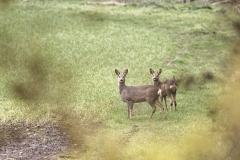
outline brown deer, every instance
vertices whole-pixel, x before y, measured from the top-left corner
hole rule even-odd
[[[159,77],[162,71],[162,69],[160,69],[156,72],[154,72],[150,67],[150,72],[152,76],[152,80],[154,81],[154,86],[160,87],[159,88],[158,94],[159,94],[161,99],[161,103],[162,103],[164,98],[166,108],[168,111],[167,107],[166,98],[167,96],[170,100],[171,110],[172,111],[173,102],[174,100],[175,112],[176,110],[176,105],[177,107],[176,98],[177,85],[174,75],[172,79],[168,79],[163,82],[160,82]]]
[[[126,86],[125,84],[125,80],[126,76],[128,73],[128,69],[127,69],[122,73],[120,73],[116,68],[115,71],[116,75],[117,73],[118,78],[119,90],[122,101],[127,103],[128,107],[128,117],[130,120],[132,116],[133,104],[133,103],[146,102],[147,102],[151,105],[152,109],[152,112],[149,118],[153,118],[152,117],[156,110],[156,108],[155,104],[156,104],[161,108],[162,114],[162,118],[165,118],[163,106],[160,102],[158,92],[159,88],[153,85],[134,86]]]

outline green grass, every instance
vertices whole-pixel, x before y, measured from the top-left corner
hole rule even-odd
[[[14,6],[0,11],[0,52],[1,56],[0,65],[1,80],[0,91],[1,121],[16,120],[32,121],[37,119],[40,123],[47,121],[57,121],[65,118],[74,124],[77,119],[83,128],[73,127],[76,132],[73,136],[77,134],[82,134],[85,142],[79,150],[82,159],[187,159],[188,155],[196,155],[195,159],[212,159],[210,155],[217,157],[223,157],[226,151],[223,146],[218,147],[217,142],[221,141],[221,134],[211,131],[211,118],[207,116],[208,112],[220,98],[218,97],[222,90],[220,82],[226,79],[222,67],[226,56],[230,55],[230,49],[234,46],[233,42],[237,40],[237,36],[231,24],[231,19],[219,12],[202,10],[167,10],[151,7],[144,8],[129,5],[125,7],[111,6],[91,6],[82,1],[52,1],[33,1],[26,3],[19,2]],[[132,120],[127,120],[127,105],[120,100],[117,82],[117,77],[114,72],[115,68],[122,71],[128,67],[129,73],[126,79],[126,85],[135,85],[152,84],[149,68],[158,69],[164,69],[159,79],[163,80],[174,76],[181,81],[177,94],[178,112],[165,111],[166,119],[161,118],[159,107],[151,120],[147,119],[151,112],[151,106],[146,103],[135,104],[133,111],[134,115]],[[205,80],[202,75],[207,72],[212,72],[215,80]],[[194,77],[194,83],[188,86],[184,85],[185,79],[190,76]],[[210,148],[201,143],[206,142]],[[229,17],[235,17],[230,12]],[[101,125],[95,128],[96,123]],[[195,143],[199,144],[196,148]]]

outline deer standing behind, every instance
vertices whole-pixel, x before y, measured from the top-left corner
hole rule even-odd
[[[125,84],[125,80],[126,76],[128,73],[128,69],[127,69],[122,73],[121,73],[116,69],[115,68],[115,72],[118,77],[118,80],[119,90],[122,101],[127,103],[128,107],[128,117],[130,120],[132,116],[133,104],[133,103],[146,102],[147,102],[151,105],[152,109],[152,112],[149,118],[153,118],[152,117],[156,110],[156,108],[155,104],[156,104],[161,108],[162,114],[162,118],[165,118],[163,106],[160,102],[159,99],[158,90],[160,89],[156,86],[152,85],[134,86],[126,86]]]
[[[152,76],[152,80],[154,81],[154,86],[158,86],[159,88],[158,94],[159,94],[161,99],[161,103],[162,103],[164,98],[166,109],[168,110],[167,108],[166,97],[168,97],[170,101],[171,109],[172,112],[173,101],[174,102],[175,110],[176,112],[176,105],[177,107],[176,98],[177,84],[174,76],[172,79],[168,79],[163,82],[160,82],[159,77],[162,71],[162,69],[160,69],[156,72],[154,72],[150,67],[150,72]]]

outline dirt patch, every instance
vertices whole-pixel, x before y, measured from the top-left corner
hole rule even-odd
[[[125,6],[126,4],[125,3],[121,3],[116,1],[108,1],[104,2],[90,2],[87,4],[92,5],[112,5]]]
[[[126,145],[129,141],[131,138],[132,137],[137,133],[138,133],[140,129],[139,128],[137,125],[134,125],[131,130],[122,137],[121,141],[122,145]]]
[[[51,160],[56,159],[59,155],[65,153],[69,147],[70,143],[70,137],[64,132],[60,128],[57,124],[46,123],[43,125],[37,125],[37,123],[28,124],[24,122],[19,122],[15,123],[9,122],[4,123],[0,125],[0,159],[28,160]]]

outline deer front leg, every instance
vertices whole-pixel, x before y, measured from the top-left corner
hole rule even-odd
[[[159,102],[159,100],[156,100],[155,102],[160,108],[162,113],[162,117],[164,120],[165,116],[164,112],[164,108],[162,104],[162,103]]]
[[[163,96],[162,95],[160,96],[161,104],[163,103]],[[163,107],[163,109],[164,109],[164,108]],[[167,108],[166,107],[166,109],[167,109]]]
[[[164,99],[166,110],[168,110],[167,106],[166,97],[166,96],[163,97]],[[161,102],[162,104],[162,101]]]
[[[132,117],[133,101],[132,103],[132,101],[128,101],[128,118],[131,119]]]

